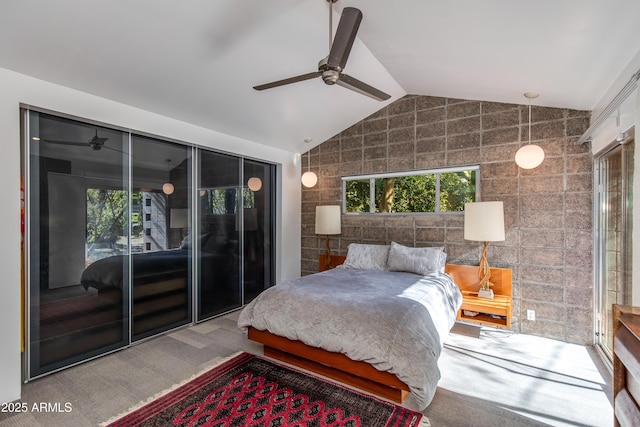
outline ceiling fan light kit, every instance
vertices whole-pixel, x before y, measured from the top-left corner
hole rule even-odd
[[[390,99],[389,95],[355,78],[343,73],[363,16],[361,10],[351,7],[344,7],[333,42],[332,40],[332,25],[333,3],[337,0],[326,0],[330,3],[329,18],[329,55],[318,62],[318,71],[292,77],[260,85],[254,86],[254,89],[260,91],[307,80],[315,78],[320,76],[326,85],[338,85],[380,101]]]
[[[528,144],[522,147],[516,152],[515,161],[518,166],[523,169],[532,169],[540,165],[543,161],[545,156],[544,151],[540,146],[531,143],[531,99],[537,98],[539,95],[533,92],[527,92],[523,94],[529,101],[529,110],[528,133]]]

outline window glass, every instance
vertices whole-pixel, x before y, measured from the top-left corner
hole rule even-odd
[[[345,200],[346,212],[369,212],[370,208],[370,182],[368,179],[364,180],[349,180],[345,182]]]
[[[415,213],[456,212],[463,211],[465,203],[476,201],[478,193],[477,182],[479,166],[468,166],[470,167],[417,171],[409,173],[376,175],[343,178],[343,188],[345,213]]]
[[[476,177],[477,171],[473,170],[463,171],[444,173],[440,174],[440,211],[445,212],[464,211],[464,204],[470,202],[476,201]]]

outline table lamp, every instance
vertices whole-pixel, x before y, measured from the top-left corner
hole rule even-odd
[[[326,269],[330,268],[330,262],[331,258],[329,246],[329,235],[336,235],[341,234],[341,205],[324,205],[316,207],[315,234],[326,235],[325,245],[326,249],[325,264]]]
[[[464,239],[472,241],[480,241],[484,242],[479,267],[480,288],[477,296],[481,298],[493,299],[494,295],[490,287],[493,285],[489,282],[490,276],[490,269],[486,254],[489,241],[505,241],[505,236],[503,202],[498,201],[492,202],[480,202],[466,203],[464,211]]]

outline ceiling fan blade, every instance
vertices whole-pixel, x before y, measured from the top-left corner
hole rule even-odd
[[[336,84],[372,98],[381,101],[388,100],[391,96],[367,84],[348,75],[344,74],[340,74],[340,77]]]
[[[328,65],[331,67],[337,67],[342,71],[345,66],[358,31],[359,26],[362,19],[362,12],[358,9],[350,7],[344,7],[329,54],[328,59]]]
[[[315,72],[309,73],[301,75],[268,83],[252,87],[255,89],[259,91],[289,84],[303,81],[311,79],[320,76],[323,72],[317,71]]]
[[[113,151],[127,155],[128,155],[128,153],[124,151],[119,150],[105,145],[102,145],[101,148],[107,149]]]
[[[89,143],[85,142],[65,141],[59,140],[55,140],[41,139],[41,141],[52,144],[68,145],[73,146],[89,146]]]

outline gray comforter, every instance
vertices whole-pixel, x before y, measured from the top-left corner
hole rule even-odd
[[[245,331],[249,326],[330,351],[342,353],[353,360],[364,361],[383,371],[392,372],[410,388],[422,410],[432,401],[440,376],[437,361],[442,349],[444,339],[454,324],[462,298],[458,288],[450,277],[442,272],[421,276],[411,273],[337,268],[332,270],[287,281],[266,290],[244,308],[238,319],[238,326]]]

